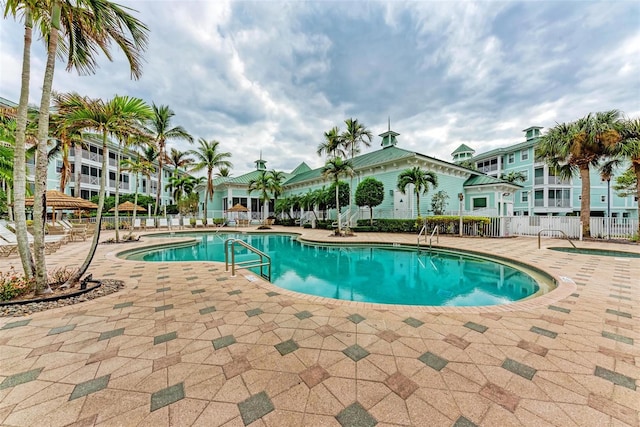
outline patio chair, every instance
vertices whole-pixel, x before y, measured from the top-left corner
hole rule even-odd
[[[160,218],[158,222],[158,228],[164,228],[169,229],[169,225],[167,219],[165,218]]]
[[[0,256],[8,257],[9,256],[14,253],[18,253],[17,252],[18,247],[17,244],[10,243],[1,238],[0,239]]]
[[[184,228],[191,227],[190,218],[182,218],[182,227]]]
[[[68,230],[71,230],[73,226],[67,219],[62,219],[56,222],[60,224],[60,225]]]
[[[213,218],[206,218],[206,227],[215,227],[215,222],[214,224]]]
[[[196,219],[195,221],[194,228],[203,227],[204,227],[204,225],[202,219]]]
[[[136,218],[133,222],[132,227],[133,230],[140,229],[142,229],[141,219],[140,218]]]
[[[45,235],[44,243],[45,245],[45,252],[50,253],[55,252],[67,239],[66,235],[63,236],[59,235],[47,236]],[[9,243],[17,246],[17,238],[14,232],[13,232],[8,228],[0,224],[0,237]],[[33,236],[27,231],[27,236],[29,244],[32,245],[34,240]],[[15,225],[10,223],[6,224],[11,228],[15,229]]]
[[[147,218],[145,221],[145,229],[151,229],[156,227],[155,222],[155,218]]]
[[[180,221],[180,219],[178,218],[171,218],[170,225],[171,225],[171,229],[176,229],[176,230],[181,228]]]

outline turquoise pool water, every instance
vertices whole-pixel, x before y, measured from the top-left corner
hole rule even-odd
[[[286,289],[308,294],[345,300],[391,304],[443,306],[474,306],[504,304],[529,297],[540,290],[539,282],[531,276],[536,273],[523,271],[519,268],[485,258],[451,251],[418,251],[391,247],[357,246],[328,246],[300,243],[295,236],[271,234],[214,234],[194,233],[188,235],[198,239],[197,244],[189,246],[157,248],[128,254],[126,258],[153,262],[188,261],[215,261],[224,262],[224,239],[231,237],[239,238],[271,256],[272,260],[272,283]],[[245,249],[236,247],[236,261],[252,259],[256,257]]]

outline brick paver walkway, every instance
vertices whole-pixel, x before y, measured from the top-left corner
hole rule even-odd
[[[490,239],[440,238],[440,246],[478,251],[507,257],[536,266],[557,278],[563,285],[541,300],[490,309],[458,308],[422,309],[346,302],[298,295],[275,287],[246,272],[232,279],[220,263],[145,263],[117,259],[115,252],[154,242],[145,238],[137,244],[100,245],[90,272],[96,277],[124,279],[126,289],[96,300],[18,318],[0,318],[0,424],[10,426],[77,425],[324,426],[414,425],[419,426],[639,426],[640,398],[640,351],[639,347],[640,259],[568,254],[538,248],[535,238]],[[74,242],[47,258],[50,266],[79,265],[89,242]],[[415,244],[415,235],[363,234],[339,242],[378,241]],[[603,247],[640,253],[640,246],[578,242],[579,247]],[[336,241],[327,231],[299,229],[310,239]],[[14,257],[0,260],[1,269],[19,261]],[[567,246],[566,241],[544,240],[545,245]]]

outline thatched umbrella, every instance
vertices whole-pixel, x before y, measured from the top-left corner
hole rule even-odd
[[[132,211],[141,212],[146,212],[146,209],[129,201],[127,201],[122,203],[117,207],[119,212],[134,212]],[[116,209],[115,207],[109,210],[110,212],[114,212]]]
[[[87,200],[71,196],[56,190],[47,190],[45,193],[45,203],[47,207],[51,207],[53,212],[53,221],[55,224],[55,209],[65,210],[66,209],[97,209],[98,205]],[[33,196],[25,199],[25,205],[32,206],[34,202]]]
[[[238,203],[232,207],[228,209],[228,212],[248,212],[248,208]]]
[[[239,220],[239,213],[242,212],[248,212],[248,208],[238,203],[238,204],[235,205],[228,209],[228,212],[236,212],[236,224],[238,224]]]

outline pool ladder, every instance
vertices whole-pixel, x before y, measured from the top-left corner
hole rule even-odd
[[[229,265],[231,265],[232,278],[235,276],[236,267],[245,268],[255,268],[260,267],[260,276],[269,281],[271,281],[271,259],[268,255],[254,247],[243,241],[235,238],[229,238],[224,242],[225,260],[225,271],[229,271]],[[236,244],[259,256],[259,259],[235,262],[235,246]],[[266,272],[264,267],[267,267]]]
[[[429,250],[433,249],[432,248],[432,240],[434,236],[435,233],[436,237],[436,243],[439,243],[439,233],[438,226],[435,226],[429,238]],[[426,244],[427,234],[427,228],[425,224],[420,231],[417,238],[417,249],[420,250],[420,236],[424,234],[425,242]]]
[[[538,232],[538,249],[542,248],[541,247],[541,234],[544,232],[557,232],[561,233],[564,237],[573,247],[573,248],[577,248],[573,242],[565,232],[561,230],[557,229],[543,229]]]

